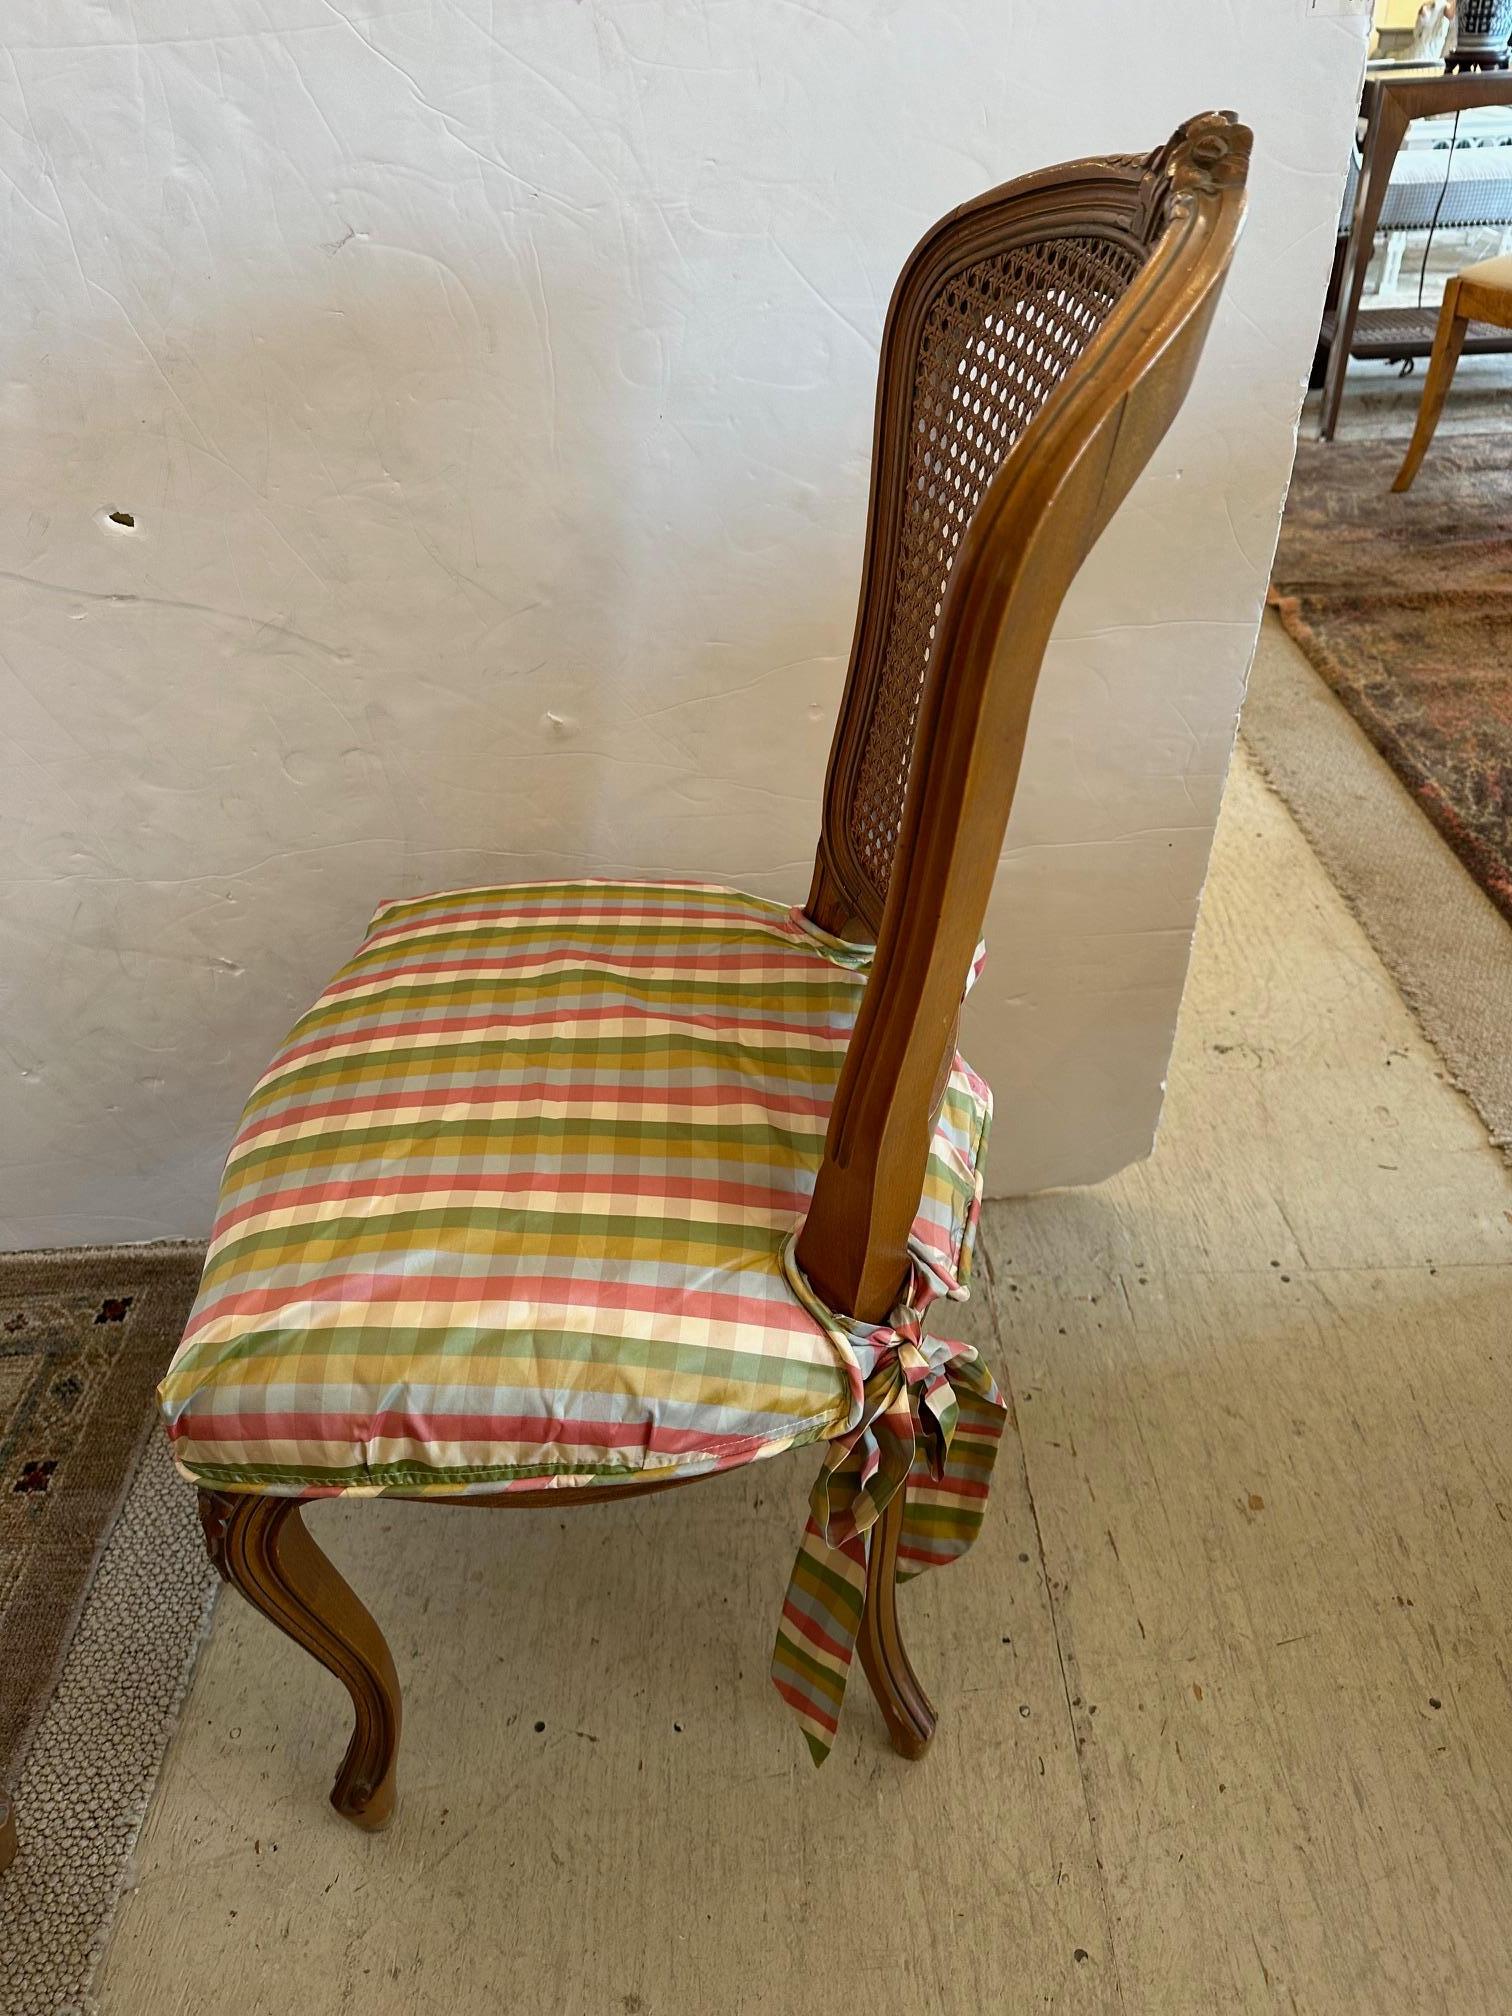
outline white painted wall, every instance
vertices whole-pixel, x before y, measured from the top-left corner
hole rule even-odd
[[[480,879],[594,871],[706,873],[773,895],[802,895],[857,584],[877,338],[892,275],[935,214],[1011,173],[1082,152],[1145,147],[1194,110],[1233,104],[1258,130],[1252,224],[1189,412],[1086,571],[1054,644],[991,924],[995,953],[972,1006],[969,1052],[998,1086],[995,1189],[1095,1179],[1148,1150],[1233,726],[1260,605],[1338,204],[1364,22],[1313,18],[1308,0],[1065,8],[1048,0],[206,0],[6,0],[0,107],[6,274],[0,304],[0,1246],[202,1233],[240,1101],[282,1031],[353,945],[378,897]]]

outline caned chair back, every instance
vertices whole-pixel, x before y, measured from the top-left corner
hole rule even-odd
[[[830,1117],[825,1154],[797,1256],[830,1305],[872,1321],[888,1313],[908,1272],[907,1240],[955,1038],[958,1012],[1008,820],[1035,686],[1054,619],[1074,574],[1180,408],[1196,367],[1241,223],[1252,134],[1222,112],[1191,120],[1150,156],[1089,159],[1024,177],[966,204],[934,226],[909,258],[893,294],[882,342],[865,565],[853,649],[827,776],[822,832],[808,914],[826,930],[877,939],[875,964]]]

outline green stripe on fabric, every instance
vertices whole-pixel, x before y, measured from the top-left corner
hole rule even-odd
[[[858,1623],[864,1606],[864,1595],[847,1575],[832,1564],[839,1558],[837,1550],[811,1548],[801,1549],[789,1584],[825,1600],[825,1608],[831,1612],[837,1607]]]
[[[576,1115],[536,1116],[510,1130],[511,1156],[518,1157],[521,1144],[551,1149],[558,1155],[606,1153],[621,1148],[643,1155],[647,1149],[682,1149],[684,1154],[659,1157],[672,1172],[693,1154],[705,1155],[708,1148],[766,1150],[776,1158],[813,1162],[822,1151],[823,1123],[816,1116],[812,1128],[765,1122],[703,1124],[697,1128],[639,1119],[612,1121]],[[338,1132],[264,1142],[237,1155],[228,1167],[226,1201],[240,1202],[234,1187],[250,1172],[313,1169],[321,1164],[348,1164],[407,1143],[426,1151],[433,1161],[444,1149],[456,1155],[490,1150],[499,1155],[501,1125],[468,1117],[373,1124],[344,1123]],[[436,1179],[440,1185],[449,1181],[444,1169]]]
[[[705,1066],[728,1067],[730,1037],[684,1029],[636,1037],[589,1034],[575,1039],[554,1031],[504,1029],[462,1044],[439,1034],[429,1042],[424,1034],[400,1048],[323,1056],[271,1069],[245,1107],[247,1118],[279,1100],[326,1087],[412,1082],[432,1076],[448,1077],[495,1068],[495,1075],[526,1075],[534,1068],[560,1071],[577,1062],[592,1063],[594,1078],[629,1083],[631,1078],[693,1072]],[[756,1067],[772,1079],[799,1085],[832,1084],[843,1049],[779,1035],[740,1045],[747,1072]]]

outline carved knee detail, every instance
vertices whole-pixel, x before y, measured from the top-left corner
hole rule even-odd
[[[209,1556],[221,1575],[261,1613],[344,1683],[354,1708],[354,1730],[330,1797],[338,1812],[366,1830],[380,1829],[392,1818],[396,1795],[396,1759],[401,1727],[401,1693],[391,1654],[374,1620],[306,1530],[301,1501],[262,1494],[231,1494],[200,1490],[199,1507]]]

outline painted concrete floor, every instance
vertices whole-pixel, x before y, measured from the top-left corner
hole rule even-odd
[[[366,1504],[322,1509],[313,1522],[389,1632],[408,1694],[400,1819],[376,1840],[346,1829],[323,1803],[346,1733],[338,1687],[236,1600],[225,1598],[161,1780],[99,1989],[106,2015],[537,2012],[545,2016],[808,2016],[808,2012],[1340,2012],[1495,2016],[1512,2005],[1512,1174],[1444,1073],[1293,824],[1241,760],[1230,787],[1156,1157],[1098,1189],[990,1207],[972,1331],[1012,1390],[1015,1411],[985,1536],[970,1560],[905,1592],[904,1624],[943,1721],[924,1763],[896,1760],[858,1680],[835,1755],[816,1774],[764,1676],[812,1464],[780,1461],[683,1493],[561,1518]]]

